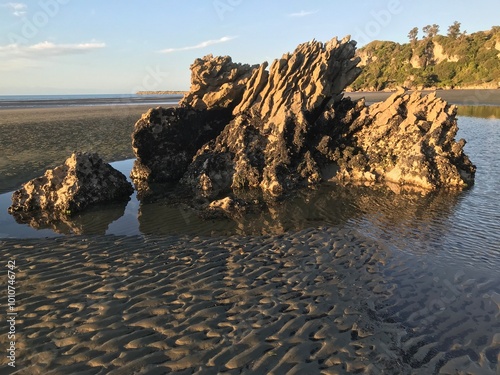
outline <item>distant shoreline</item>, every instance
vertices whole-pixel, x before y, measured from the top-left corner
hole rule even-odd
[[[182,99],[182,95],[169,94],[161,96],[148,96],[122,97],[118,95],[115,97],[111,96],[103,98],[98,96],[82,98],[74,98],[70,96],[59,96],[54,99],[49,96],[38,96],[33,99],[29,97],[8,99],[0,100],[0,111],[7,109],[15,109],[26,110],[34,108],[62,108],[85,107],[125,107],[139,105],[148,105],[149,107],[162,106],[169,106],[176,105]]]
[[[135,94],[140,95],[183,95],[189,92],[187,91],[173,91],[167,90],[169,91],[139,91]]]
[[[176,106],[184,95],[185,91],[141,91],[135,96],[107,95],[103,97],[99,95],[85,95],[77,98],[73,95],[64,96],[40,95],[34,97],[26,96],[21,96],[10,98],[0,96],[0,111],[9,110],[26,110],[40,108],[56,108],[101,107],[107,108],[114,107],[126,107],[140,105],[152,107],[163,106]],[[500,89],[427,89],[418,91],[425,95],[435,92],[437,96],[452,104],[460,106],[495,106],[500,107]],[[364,98],[367,105],[382,101],[388,98],[395,91],[345,91],[343,97],[349,97],[353,100]],[[415,92],[409,89],[408,93]]]

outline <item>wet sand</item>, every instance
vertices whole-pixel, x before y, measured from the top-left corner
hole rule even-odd
[[[334,228],[318,228],[276,236],[248,237],[116,237],[112,236],[72,237],[42,240],[7,240],[0,243],[1,259],[16,261],[16,352],[17,374],[154,374],[172,373],[185,374],[249,373],[260,374],[458,374],[495,374],[500,352],[500,296],[497,281],[469,273],[445,273],[422,259],[401,256],[354,230]],[[5,369],[6,357],[0,356],[0,367]],[[8,285],[5,271],[1,277],[2,285]],[[6,325],[2,325],[1,338],[6,336]]]
[[[270,373],[281,374],[497,374],[500,360],[500,289],[497,275],[472,268],[456,270],[433,264],[425,255],[403,254],[369,238],[359,232],[339,225],[266,236],[203,237],[199,236],[73,236],[49,239],[9,239],[0,241],[0,259],[16,261],[16,370],[15,374],[164,374]],[[0,161],[1,189],[6,191],[60,163],[75,149],[97,151],[108,161],[131,158],[130,134],[136,121],[149,107],[127,107],[92,107],[0,111],[1,148],[3,157]],[[1,300],[7,300],[7,271],[0,274]],[[0,345],[5,350],[8,325],[0,325]],[[0,373],[8,373],[7,358],[4,354],[0,358]]]
[[[135,122],[151,107],[147,105],[132,106],[103,106],[81,107],[5,109],[0,110],[0,148],[2,157],[0,159],[0,193],[6,192],[16,189],[23,183],[35,177],[42,175],[46,169],[62,164],[67,157],[75,150],[97,152],[104,160],[109,162],[133,157],[131,142],[131,135]]]

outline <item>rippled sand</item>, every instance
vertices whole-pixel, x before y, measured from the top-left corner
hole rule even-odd
[[[329,228],[317,228],[279,236],[211,238],[195,237],[71,237],[42,240],[8,240],[1,242],[0,253],[3,260],[16,259],[18,298],[17,343],[18,374],[159,374],[168,373],[189,374],[244,373],[267,374],[340,374],[353,373],[376,374],[496,374],[500,352],[500,298],[498,282],[481,275],[458,273],[440,269],[426,262],[425,258],[399,254],[353,230]],[[1,356],[0,367],[5,368],[6,357]],[[7,285],[5,271],[1,285]]]
[[[123,237],[98,235],[47,239],[16,239],[0,241],[0,258],[6,262],[16,259],[17,297],[16,354],[17,374],[166,374],[264,373],[287,374],[499,374],[500,353],[500,278],[489,258],[498,257],[495,225],[480,226],[461,216],[450,216],[456,206],[466,202],[471,211],[476,207],[472,201],[451,197],[447,200],[420,198],[417,205],[392,199],[384,211],[375,196],[360,194],[355,203],[365,216],[342,215],[337,196],[323,195],[306,207],[299,206],[293,211],[310,210],[313,216],[324,210],[333,218],[331,227],[285,232],[287,220],[299,220],[286,210],[274,212],[272,219],[261,218],[281,235],[212,237],[172,236],[172,222],[143,206],[139,221],[145,233],[163,233],[158,227],[166,227],[164,236]],[[0,120],[2,159],[0,163],[0,191],[7,191],[63,161],[75,149],[97,151],[108,161],[131,157],[130,136],[135,121],[149,108],[131,106],[16,110],[2,110]],[[376,216],[390,230],[369,231],[365,219]],[[0,275],[2,301],[7,299],[7,268]],[[434,241],[446,237],[448,226],[464,234],[447,241]],[[496,189],[495,179],[478,180],[481,189]],[[4,350],[8,326],[0,325],[0,345]],[[7,372],[5,354],[0,357],[0,375]],[[342,205],[354,204],[352,199],[342,195]],[[89,222],[93,227],[99,222],[93,217]],[[493,165],[483,166],[492,175]]]

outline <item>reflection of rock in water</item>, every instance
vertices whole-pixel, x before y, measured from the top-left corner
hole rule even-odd
[[[417,196],[413,194],[398,194],[390,193],[387,197],[384,193],[374,194],[365,194],[359,197],[357,202],[358,208],[362,213],[362,220],[355,225],[374,238],[384,239],[394,247],[404,251],[409,251],[420,254],[441,253],[445,248],[446,239],[449,238],[454,225],[451,218],[459,202],[466,196],[468,192],[447,192],[437,191],[424,196]],[[445,252],[451,252],[456,249],[447,248]]]
[[[291,230],[299,230],[307,227],[325,225],[340,225],[348,222],[370,223],[370,227],[365,229],[381,231],[383,233],[390,232],[392,236],[402,239],[414,238],[416,236],[424,237],[429,235],[438,236],[439,229],[446,231],[445,225],[441,223],[446,223],[463,193],[457,192],[436,192],[423,196],[417,196],[413,194],[396,194],[381,186],[380,188],[356,186],[345,187],[331,184],[312,191],[303,190],[294,199],[287,201],[268,203],[265,210],[257,216],[248,215],[242,218],[234,218],[245,233],[256,233],[260,232],[276,234]]]
[[[35,214],[22,212],[23,211],[12,212],[12,214],[18,224],[26,224],[37,230],[46,229],[50,229],[59,234],[75,234],[79,235],[86,234],[90,235],[99,234],[105,234],[110,224],[124,215],[127,202],[119,202],[91,208],[82,213],[71,216],[58,212],[52,212],[42,211]]]
[[[378,187],[352,186],[346,187],[335,184],[323,185],[315,190],[303,189],[293,195],[280,200],[266,200],[257,190],[239,191],[233,200],[244,203],[242,209],[229,210],[222,216],[219,211],[210,217],[204,210],[202,219],[198,210],[201,202],[187,201],[181,205],[164,200],[153,204],[141,202],[139,217],[140,229],[142,233],[150,234],[154,233],[169,234],[194,233],[199,234],[281,234],[285,232],[326,225],[343,225],[349,222],[358,225],[368,232],[383,236],[391,235],[397,241],[414,240],[416,236],[425,237],[430,235],[439,237],[439,230],[446,231],[446,224],[457,203],[466,192],[435,192],[422,196],[411,193],[395,193],[383,186]],[[221,200],[220,205],[228,203]]]
[[[472,117],[487,118],[500,119],[500,106],[479,106],[473,105],[475,106],[458,106],[458,115],[463,116]]]
[[[200,217],[198,213],[187,205],[177,204],[171,204],[167,202],[158,202],[154,203],[141,203],[138,218],[140,232],[144,234],[166,235],[167,234],[194,234],[199,235],[228,234],[235,233],[235,222],[229,219],[225,218],[214,220],[206,220]]]

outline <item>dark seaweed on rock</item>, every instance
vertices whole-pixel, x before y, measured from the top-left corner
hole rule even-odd
[[[181,107],[177,108],[158,108],[149,110],[136,124],[132,137],[132,144],[134,152],[137,158],[130,176],[136,181],[159,182],[176,182],[182,177],[199,148],[219,134],[231,118],[230,110],[224,109],[196,110],[191,107]]]

